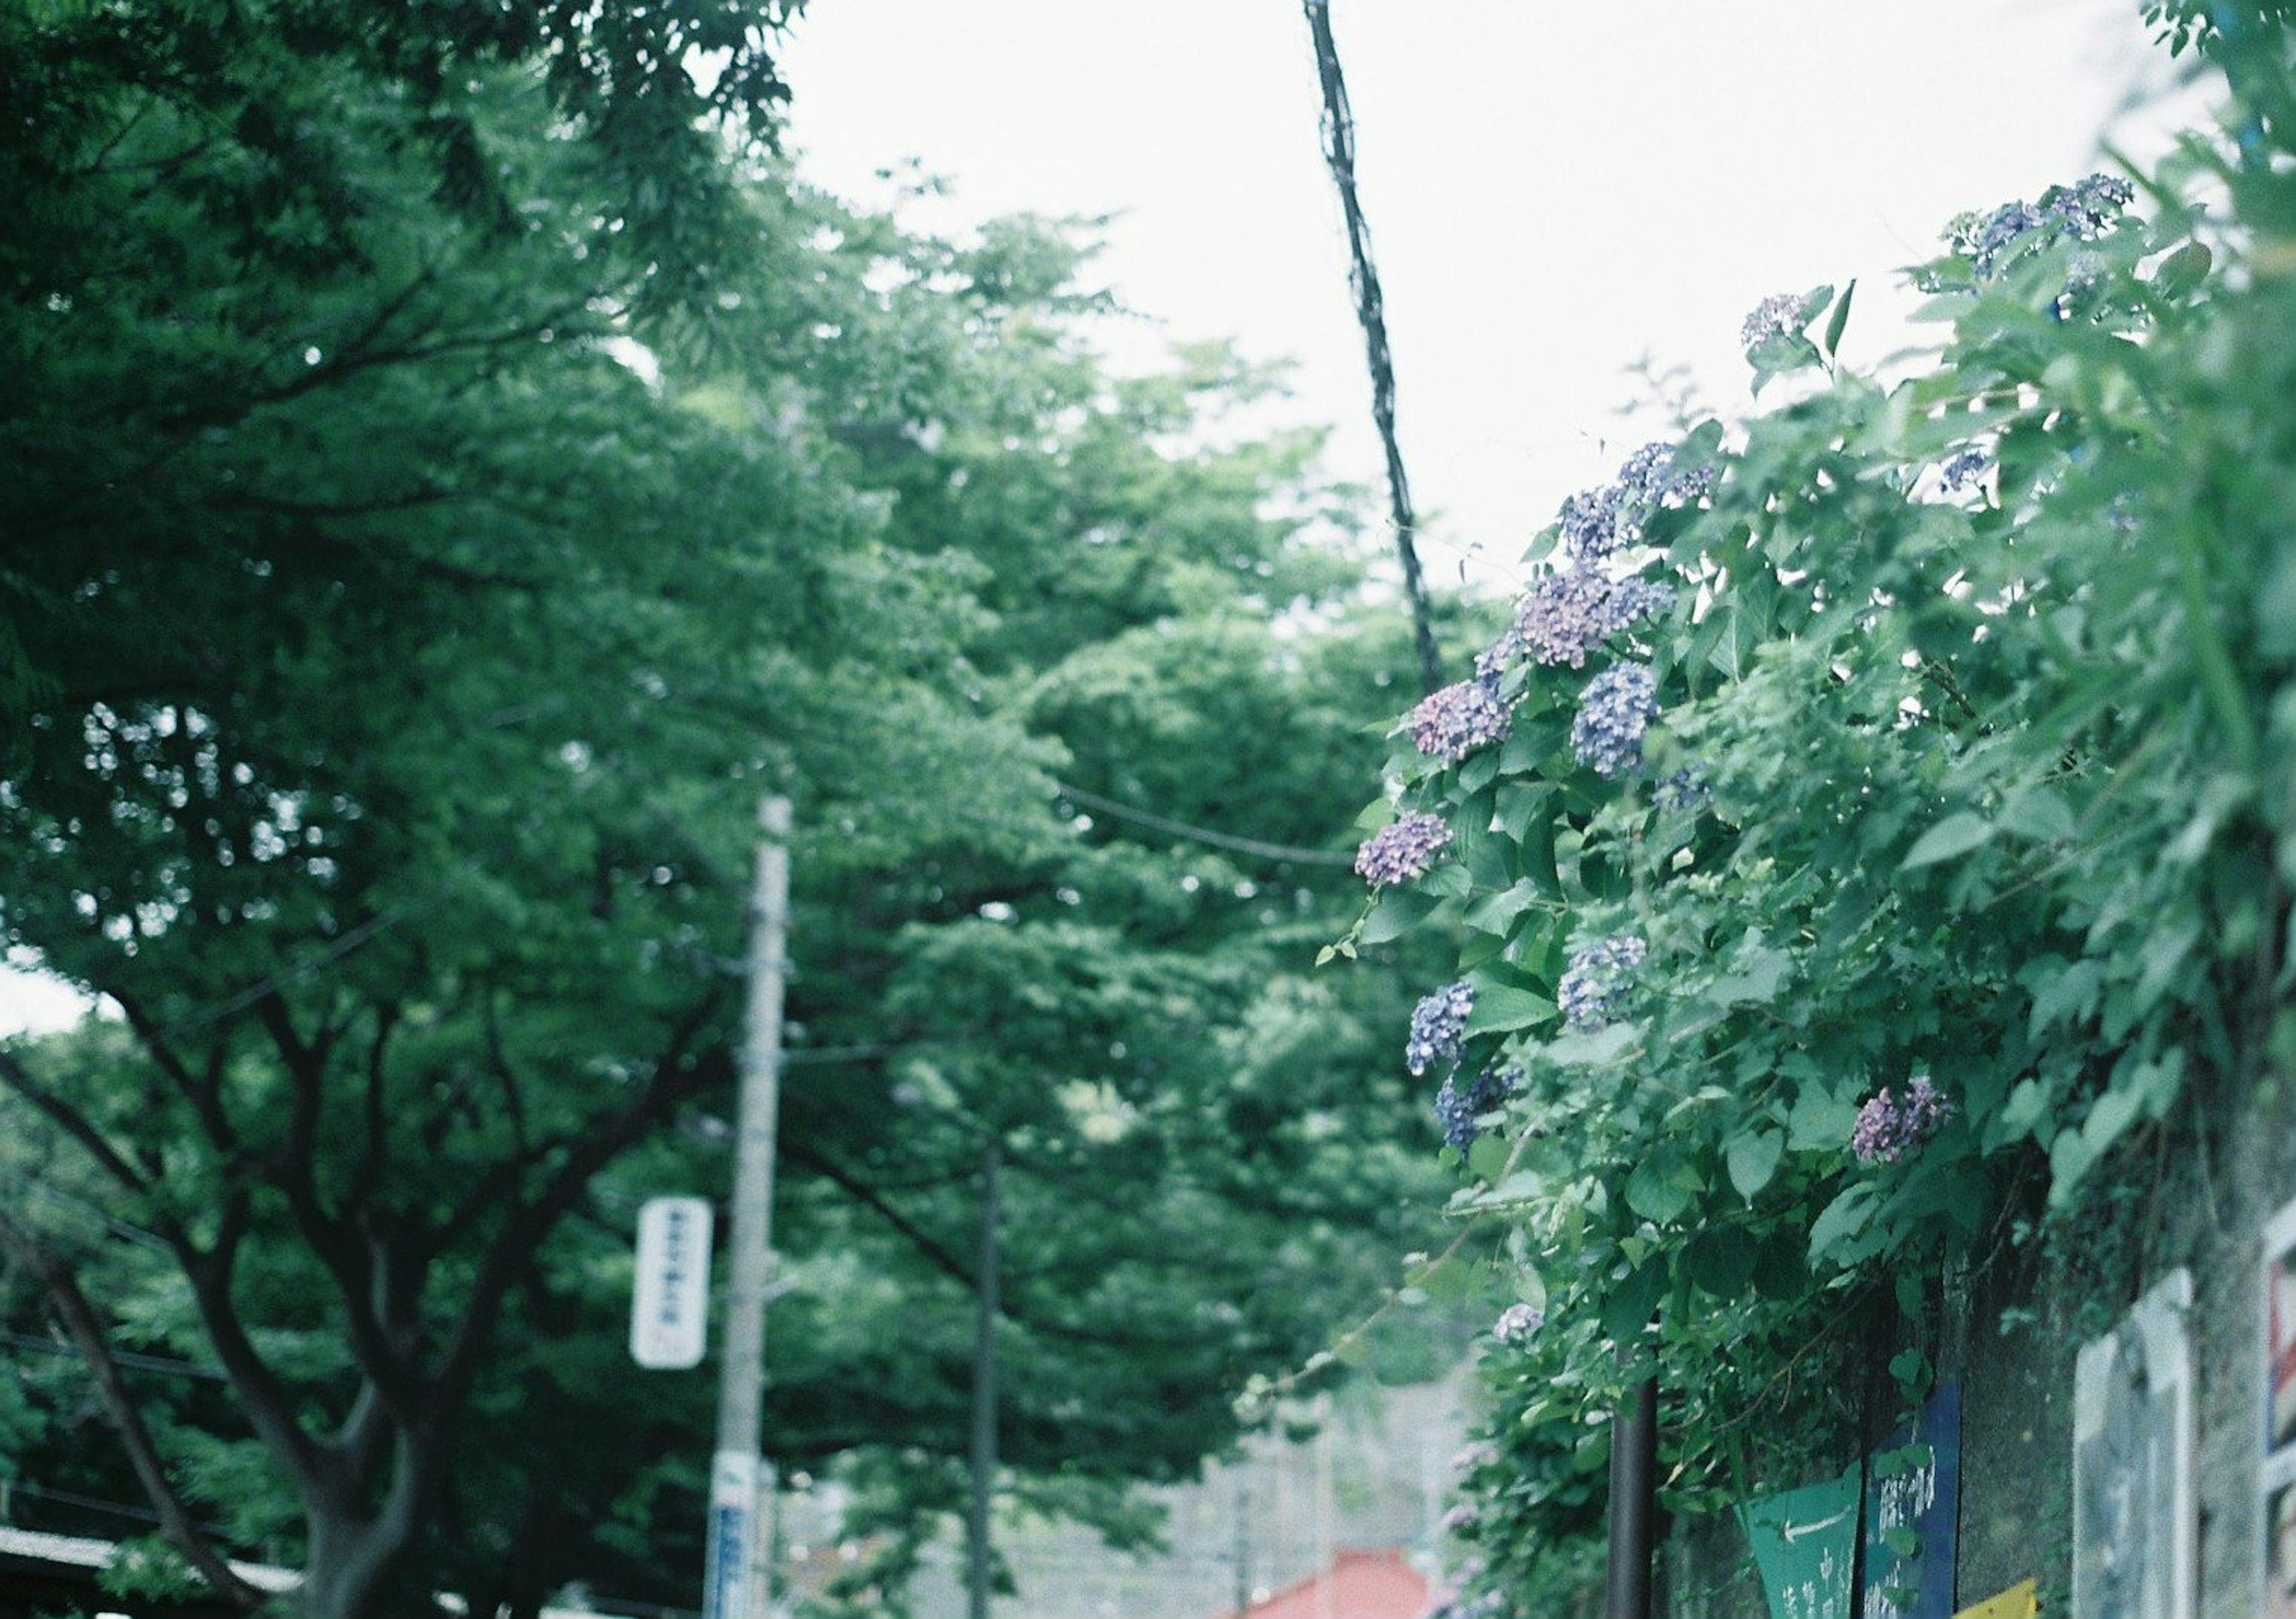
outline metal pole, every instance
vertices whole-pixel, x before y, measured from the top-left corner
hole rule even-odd
[[[977,1288],[977,1323],[972,1408],[968,1530],[968,1590],[970,1619],[988,1619],[991,1598],[991,1514],[996,1469],[998,1464],[997,1386],[995,1325],[1000,1306],[998,1211],[1001,1142],[992,1134],[983,1144]]]
[[[1611,1480],[1611,1511],[1606,1619],[1651,1619],[1657,1419],[1657,1386],[1654,1375],[1641,1381],[1632,1393],[1630,1404],[1613,1419]]]
[[[761,1458],[762,1394],[767,1296],[772,1267],[771,1222],[786,963],[791,805],[784,797],[768,797],[759,805],[760,840],[750,921],[748,1004],[741,1064],[735,1177],[733,1195],[726,1308],[704,1579],[704,1619],[751,1619],[770,1592],[755,1566],[767,1538],[760,1534],[761,1502],[770,1502],[774,1482]]]

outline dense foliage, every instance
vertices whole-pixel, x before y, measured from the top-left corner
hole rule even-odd
[[[1004,1158],[1006,1495],[1138,1533],[1125,1484],[1184,1472],[1234,1435],[1234,1386],[1305,1356],[1410,1229],[1426,1133],[1376,1049],[1398,988],[1310,981],[1299,959],[1352,904],[1341,804],[1408,653],[1400,630],[1358,632],[1358,579],[1303,440],[1251,441],[1218,419],[1261,384],[1216,353],[1120,382],[1095,357],[1077,246],[1055,227],[1016,220],[964,245],[919,240],[795,190],[752,138],[774,96],[767,43],[720,5],[426,6],[417,30],[350,0],[221,8],[150,3],[10,10],[0,176],[12,217],[0,272],[0,939],[118,1008],[122,1020],[4,1049],[9,1330],[70,1339],[119,1377],[107,1398],[62,1356],[6,1396],[0,1460],[50,1526],[99,1529],[55,1503],[147,1492],[177,1552],[237,1550],[302,1564],[308,1612],[353,1615],[442,1589],[529,1609],[569,1578],[656,1603],[693,1599],[709,1375],[660,1376],[635,1400],[622,1348],[631,1209],[651,1191],[719,1189],[756,797],[778,789],[800,805],[781,1241],[767,1447],[782,1467],[846,1485],[857,1597],[892,1575],[962,1490],[980,1154],[993,1138]],[[688,51],[731,52],[705,93]],[[127,1578],[183,1575],[157,1552]]]
[[[1845,1412],[1814,1371],[1866,1323],[1923,1310],[2033,1221],[2075,1208],[2129,1147],[2296,1054],[2296,1022],[2284,1015],[2296,786],[2296,114],[2288,24],[2274,7],[2161,17],[2174,46],[2203,50],[2230,86],[2223,139],[2196,137],[2141,183],[2103,174],[1955,222],[1943,253],[1911,272],[1941,341],[1882,376],[1842,363],[1851,295],[1824,288],[1766,299],[1742,333],[1757,387],[1783,401],[1743,423],[1707,422],[1628,460],[1613,483],[1570,500],[1534,551],[1537,570],[1505,635],[1404,724],[1361,863],[1375,897],[1342,953],[1426,928],[1458,942],[1456,977],[1422,1002],[1406,1057],[1442,1093],[1466,1180],[1453,1213],[1504,1233],[1502,1262],[1522,1295],[1485,1362],[1497,1399],[1487,1443],[1469,1458],[1463,1528],[1492,1591],[1528,1592],[1579,1555],[1604,1500],[1605,1411],[1654,1364],[1669,1402],[1660,1471],[1672,1508],[1693,1511],[1815,1464]],[[1909,1396],[1929,1369],[1911,1353],[1890,1368]]]

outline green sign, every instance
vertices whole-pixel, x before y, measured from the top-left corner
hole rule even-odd
[[[1860,1478],[1855,1466],[1840,1477],[1748,1503],[1740,1510],[1774,1619],[1854,1619],[1854,1559],[1860,1531]]]

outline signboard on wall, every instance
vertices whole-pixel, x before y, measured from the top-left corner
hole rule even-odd
[[[1956,1615],[1956,1619],[2035,1619],[2038,1612],[2038,1581],[2029,1579],[2005,1591],[1975,1604]]]
[[[2191,1272],[2180,1269],[2149,1291],[2112,1332],[2083,1346],[2077,1359],[2074,1403],[2072,1611],[2087,1619],[2193,1619],[2196,1607],[2196,1522],[2193,1471],[2194,1420],[2191,1346],[2185,1323],[2194,1296]]]
[[[1859,1529],[1860,1473],[1855,1466],[1839,1478],[1747,1503],[1740,1509],[1773,1619],[1854,1619],[1855,1563]]]
[[[2267,1619],[2296,1619],[2296,1202],[2280,1210],[2265,1228],[2262,1262],[2260,1463],[2262,1593],[2258,1610]]]
[[[1961,1388],[1956,1381],[1941,1384],[1909,1424],[1894,1431],[1869,1459],[1864,1519],[1864,1619],[1953,1619],[1959,1498]]]

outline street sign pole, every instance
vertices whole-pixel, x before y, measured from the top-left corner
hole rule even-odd
[[[748,954],[749,1000],[742,1058],[735,1173],[729,1243],[727,1303],[705,1562],[703,1619],[755,1619],[769,1599],[769,1572],[757,1566],[771,1538],[762,1532],[762,1512],[770,1502],[775,1481],[760,1453],[767,1295],[772,1269],[771,1219],[784,994],[791,808],[788,799],[773,796],[759,805],[760,830]]]

